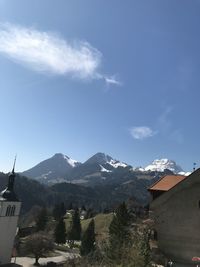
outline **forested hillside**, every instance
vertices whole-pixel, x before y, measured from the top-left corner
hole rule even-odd
[[[111,209],[121,202],[130,198],[133,198],[143,205],[147,204],[149,197],[149,195],[146,189],[152,182],[152,180],[144,179],[139,179],[135,177],[131,180],[124,177],[124,179],[117,179],[115,183],[109,183],[105,185],[100,185],[92,187],[84,187],[84,186],[67,183],[62,183],[56,184],[50,187],[43,185],[38,182],[16,174],[15,185],[15,190],[19,197],[22,202],[22,213],[29,211],[32,207],[36,205],[41,206],[51,207],[60,202],[64,202],[66,205],[72,202],[78,206],[84,205],[97,211],[105,209]],[[8,177],[5,173],[0,173],[0,190],[3,190],[6,186]]]

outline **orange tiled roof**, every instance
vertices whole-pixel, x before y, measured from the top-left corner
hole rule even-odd
[[[163,191],[167,191],[169,190],[177,184],[186,178],[188,176],[178,175],[167,175],[163,177],[155,183],[149,188],[149,191],[156,190]]]

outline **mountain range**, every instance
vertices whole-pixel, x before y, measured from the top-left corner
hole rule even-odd
[[[94,155],[87,160],[83,163],[76,161],[65,155],[57,152],[54,156],[39,163],[35,166],[30,169],[25,171],[21,173],[22,175],[36,180],[45,184],[49,184],[49,185],[62,182],[69,182],[71,183],[92,186],[100,184],[118,183],[118,180],[127,175],[131,178],[134,174],[140,172],[144,174],[145,172],[147,176],[152,172],[163,172],[166,170],[170,171],[176,174],[179,173],[184,174],[183,169],[174,161],[167,159],[159,159],[155,160],[150,164],[148,166],[144,167],[135,168],[130,165],[115,159],[108,155],[99,152]]]
[[[145,205],[149,202],[150,198],[147,188],[165,174],[170,174],[178,172],[183,170],[174,162],[166,159],[152,161],[154,162],[143,168],[134,168],[130,165],[115,159],[103,153],[98,153],[91,157],[83,163],[71,159],[71,158],[60,153],[57,153],[52,157],[41,162],[32,168],[22,173],[18,173],[16,179],[16,190],[17,194],[22,201],[22,213],[29,212],[35,206],[42,206],[51,207],[58,203],[63,201],[67,206],[71,201],[77,206],[83,205],[96,211],[107,209],[111,209],[119,203],[132,199],[141,205]],[[4,189],[8,178],[6,174],[0,173],[0,191]]]

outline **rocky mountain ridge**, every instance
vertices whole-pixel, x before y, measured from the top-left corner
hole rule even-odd
[[[110,156],[99,152],[94,155],[87,160],[83,163],[76,161],[65,155],[60,153],[57,153],[52,157],[48,159],[41,162],[32,168],[22,173],[25,176],[39,181],[46,184],[53,184],[67,181],[68,182],[76,184],[81,184],[89,186],[93,185],[102,184],[106,184],[112,182],[117,182],[120,176],[129,175],[130,177],[136,172],[145,172],[149,173],[154,172],[164,172],[166,169],[176,174],[179,173],[184,174],[183,169],[172,160],[166,159],[155,159],[152,163],[145,167],[135,168],[125,163],[118,160],[114,159]]]

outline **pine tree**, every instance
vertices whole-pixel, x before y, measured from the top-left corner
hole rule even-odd
[[[89,224],[87,228],[82,237],[81,241],[81,245],[80,252],[82,256],[85,255],[89,254],[90,252],[94,251],[95,247],[95,226],[94,219],[92,219]]]
[[[62,217],[59,222],[57,224],[54,232],[55,242],[59,244],[65,244],[66,240],[66,230],[65,223]]]
[[[78,209],[77,208],[74,212],[73,216],[72,217],[72,223],[71,228],[68,234],[68,238],[71,240],[80,240],[81,238],[81,228],[80,217]]]
[[[118,258],[120,259],[122,251],[122,247],[123,247],[129,243],[130,239],[129,225],[130,223],[130,216],[127,209],[126,204],[123,202],[116,210],[116,211],[109,227],[109,249],[108,253],[110,258]]]
[[[55,205],[52,213],[53,213],[53,215],[54,219],[58,221],[65,215],[66,211],[66,209],[64,204],[63,202],[59,204],[57,204]]]
[[[47,224],[48,219],[47,212],[46,208],[43,208],[39,213],[36,219],[36,231],[44,231]]]
[[[54,208],[53,209],[52,214],[55,220],[58,220],[59,216],[60,218],[59,213],[59,204],[55,204]]]
[[[129,232],[128,227],[130,223],[130,216],[127,209],[125,202],[124,202],[117,208],[110,225],[109,227],[109,231],[110,241],[116,243],[116,241],[119,241],[120,243],[124,243],[127,239],[129,235]]]
[[[129,213],[126,205],[124,201],[122,204],[120,204],[116,210],[116,214],[122,225],[123,224],[125,226],[129,225],[130,221],[130,215]]]

